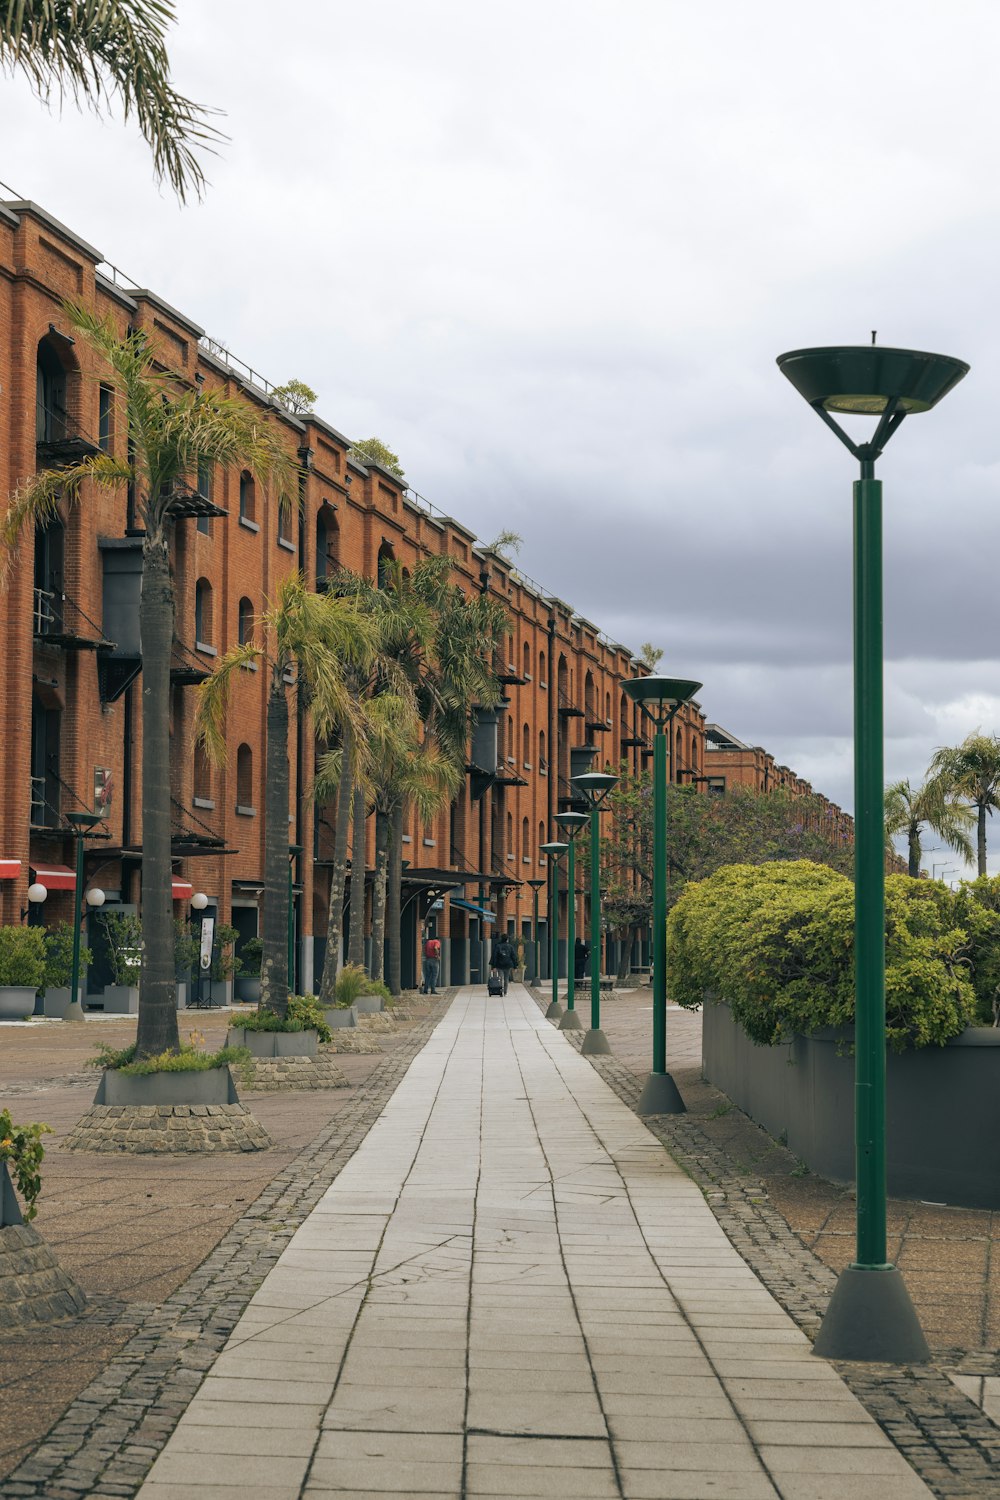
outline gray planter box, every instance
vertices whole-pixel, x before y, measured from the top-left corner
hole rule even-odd
[[[105,988],[102,994],[87,995],[83,1003],[83,1008],[88,1011],[121,1014],[138,1014],[139,987],[110,985]]]
[[[64,1017],[71,1000],[71,989],[67,987],[54,987],[44,990],[42,998],[42,1013],[45,1017],[60,1019]]]
[[[37,990],[32,987],[0,985],[0,1019],[25,1019],[34,1013]]]
[[[385,1006],[383,998],[378,995],[361,995],[355,1001],[353,1007],[357,1014],[371,1014],[383,1012]]]
[[[1000,1133],[1000,1029],[971,1028],[944,1046],[887,1053],[887,1175],[890,1194],[962,1207],[1000,1209],[1000,1160],[992,1146]],[[705,1076],[773,1136],[780,1139],[815,1172],[836,1182],[854,1182],[854,1057],[841,1051],[853,1042],[853,1032],[829,1030],[773,1047],[755,1047],[733,1021],[725,1004],[707,1003],[703,1009],[703,1063]]]
[[[297,1032],[266,1032],[250,1030],[234,1025],[228,1031],[226,1045],[247,1047],[252,1056],[262,1058],[303,1056],[314,1057],[318,1055],[318,1034],[312,1030]]]
[[[259,1004],[261,991],[261,981],[260,976],[236,976],[234,983],[234,998],[240,1002]]]
[[[94,1099],[95,1105],[215,1105],[240,1102],[228,1066],[213,1069],[158,1073],[136,1076],[124,1075],[116,1070],[105,1070]]]
[[[324,1014],[327,1024],[333,1029],[357,1027],[358,1023],[357,1010],[352,1006],[347,1008],[330,1007],[324,1009]]]

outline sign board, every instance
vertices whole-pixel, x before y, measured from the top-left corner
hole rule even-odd
[[[109,768],[97,766],[94,770],[94,811],[103,817],[107,816],[111,809],[113,794],[113,779],[112,772]]]
[[[215,920],[214,915],[202,918],[201,931],[199,968],[205,974],[211,969],[214,940]]]

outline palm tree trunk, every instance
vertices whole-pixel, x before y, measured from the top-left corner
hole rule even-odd
[[[331,870],[330,894],[325,955],[319,997],[324,1005],[334,1005],[336,981],[340,970],[348,839],[352,801],[353,779],[350,767],[350,731],[345,729],[342,770],[338,789],[333,864]]]
[[[281,665],[273,669],[266,719],[265,836],[264,863],[264,901],[262,926],[261,1007],[283,1017],[288,1011],[288,930],[289,914],[288,863],[289,859],[288,812],[290,786],[288,750],[288,706]]]
[[[388,966],[387,983],[391,994],[395,996],[401,994],[401,890],[402,868],[402,839],[404,819],[404,807],[399,802],[392,812],[390,821],[389,840],[387,901],[386,920],[388,932]]]
[[[977,805],[977,851],[978,873],[980,877],[987,875],[987,848],[986,829],[987,807],[985,801],[980,801]]]
[[[350,963],[364,967],[365,890],[367,812],[366,795],[363,785],[357,784],[354,789],[353,800],[353,821],[351,867],[351,882],[349,898],[349,946],[348,957]]]
[[[149,529],[143,544],[143,567],[140,600],[140,635],[143,680],[142,769],[142,926],[143,960],[140,979],[136,1056],[142,1058],[179,1048],[174,967],[174,937],[171,889],[169,670],[174,624],[174,608],[166,537],[161,529]]]
[[[911,825],[908,832],[908,875],[912,878],[918,878],[921,858],[921,846],[919,834],[919,826]]]
[[[388,865],[389,820],[384,810],[378,809],[376,813],[375,836],[375,855],[371,939],[372,947],[370,973],[373,979],[382,979],[384,970],[384,951]]]

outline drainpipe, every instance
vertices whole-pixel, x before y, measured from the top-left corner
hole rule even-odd
[[[301,693],[296,694],[296,734],[295,757],[296,777],[295,790],[294,837],[290,842],[301,848],[305,848],[304,831],[304,769],[305,713]],[[308,475],[312,465],[315,450],[303,444],[298,450],[297,455],[301,466],[298,477],[298,570],[305,577],[306,550],[305,537],[305,506]],[[299,951],[302,946],[302,929],[304,925],[304,898],[298,916],[297,930],[293,890],[289,890],[289,921],[292,938],[290,945],[291,960],[288,978],[289,988],[293,994],[312,987],[312,974],[302,976],[309,984],[296,985],[300,964]],[[294,884],[294,856],[290,860],[290,882]],[[296,929],[299,941],[295,941]],[[310,960],[308,967],[313,968]]]

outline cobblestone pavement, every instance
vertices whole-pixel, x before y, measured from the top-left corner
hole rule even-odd
[[[350,1163],[341,1171],[252,1299],[141,1488],[139,1500],[299,1500],[378,1495],[625,1497],[690,1500],[713,1495],[753,1500],[912,1500],[933,1493],[756,1276],[721,1229],[701,1191],[601,1078],[546,1022],[525,989],[513,985],[507,998],[488,1001],[481,990],[461,992]]]
[[[795,1187],[802,1165],[701,1079],[701,1015],[670,1007],[668,1018],[668,1065],[689,1110],[685,1115],[647,1119],[646,1124],[703,1191],[727,1237],[765,1285],[807,1333],[815,1333],[840,1268],[851,1256],[844,1246],[852,1220],[853,1197],[847,1189],[811,1177],[807,1224],[836,1222],[836,1231],[824,1234],[792,1227],[798,1217]],[[943,1302],[928,1302],[921,1286],[910,1286],[936,1356],[930,1366],[909,1368],[855,1364],[838,1365],[847,1384],[941,1500],[1000,1496],[1000,1428],[989,1418],[1000,1413],[1000,1383],[994,1327],[981,1313],[993,1295],[987,1254],[985,1276],[972,1288],[977,1317],[968,1318],[968,1283]],[[647,990],[617,997],[602,1007],[602,1027],[616,1055],[588,1059],[623,1101],[634,1108],[649,1065],[651,993]],[[951,1254],[970,1230],[991,1245],[998,1216],[959,1209],[944,1218],[939,1206],[893,1202],[891,1218],[896,1231],[895,1253],[920,1242],[940,1284],[950,1276]],[[583,1033],[563,1033],[578,1048]],[[964,1348],[963,1338],[971,1333],[974,1345]],[[542,1009],[550,996],[537,995]]]
[[[112,1157],[63,1152],[63,1142],[92,1099],[98,1075],[81,1065],[100,1041],[121,1048],[134,1036],[135,1020],[94,1018],[79,1026],[56,1022],[0,1027],[0,1099],[12,1098],[16,1118],[46,1120],[56,1131],[47,1141],[43,1191],[35,1225],[61,1264],[88,1294],[88,1305],[79,1319],[0,1338],[0,1495],[7,1497],[3,1479],[32,1451],[65,1410],[141,1328],[171,1326],[164,1305],[227,1235],[231,1246],[260,1229],[258,1195],[281,1173],[303,1174],[306,1185],[316,1170],[325,1171],[336,1142],[353,1131],[357,1118],[372,1119],[429,1029],[405,1024],[394,1034],[382,1034],[385,1055],[337,1057],[352,1085],[349,1089],[246,1096],[276,1142],[273,1150],[237,1156]],[[222,1044],[229,1017],[223,1012],[207,1012],[191,1018],[213,1048]],[[298,1208],[294,1190],[289,1211],[278,1215],[276,1231],[281,1243],[307,1208]],[[115,1419],[101,1443],[109,1455],[133,1426]],[[33,1483],[29,1493],[48,1496],[47,1482]],[[326,1142],[315,1165],[310,1154],[318,1138]],[[96,1417],[107,1398],[100,1391],[91,1406]],[[78,1405],[68,1415],[81,1437]],[[413,1013],[427,1015],[429,1002]],[[77,1483],[74,1495],[88,1492]]]

